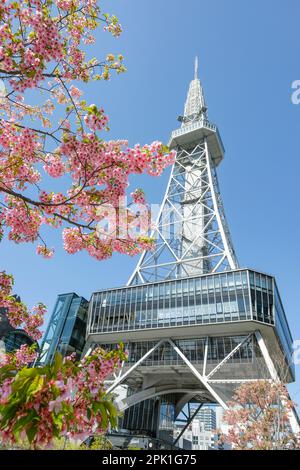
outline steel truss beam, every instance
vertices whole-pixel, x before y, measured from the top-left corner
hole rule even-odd
[[[224,409],[228,409],[227,405],[226,404],[210,385],[208,382],[207,377],[205,377],[199,373],[199,372],[188,359],[177,345],[170,339],[168,339],[168,341],[177,353],[183,360],[189,368],[195,377],[200,381],[216,400],[223,408]]]
[[[166,341],[162,339],[154,346],[141,358],[131,367],[122,375],[117,378],[111,386],[107,389],[106,393],[108,394],[111,392],[129,376],[136,368],[162,344]]]
[[[124,381],[140,365],[157,349],[164,343],[169,343],[177,354],[178,354],[193,374],[223,409],[228,409],[227,405],[213,388],[212,384],[235,384],[253,382],[259,379],[236,378],[232,379],[213,379],[214,374],[223,367],[238,350],[251,339],[255,337],[271,378],[267,380],[276,381],[280,381],[280,379],[261,333],[257,330],[249,335],[227,354],[227,355],[210,373],[206,375],[208,343],[209,337],[206,338],[204,353],[203,371],[201,375],[199,372],[175,343],[171,338],[166,338],[161,340],[148,351],[122,375],[122,369],[119,374],[107,390],[106,393],[110,393]],[[154,387],[143,390],[129,397],[127,404],[127,399],[122,400],[122,408],[123,412],[127,408],[139,402],[152,397],[167,393],[174,393],[177,389],[158,390]],[[294,433],[300,433],[299,423],[296,412],[294,410],[289,413],[289,419],[291,428]],[[192,390],[178,389],[178,392],[190,393],[194,392],[194,396],[201,393],[201,390]]]
[[[127,378],[132,374],[136,368],[140,365],[158,348],[165,343],[169,343],[177,354],[178,354],[190,370],[191,372],[211,395],[224,409],[228,409],[227,405],[213,388],[210,384],[217,383],[235,383],[247,381],[243,379],[221,380],[212,380],[211,377],[233,356],[249,339],[252,335],[249,335],[233,349],[207,376],[205,373],[207,360],[208,336],[206,339],[206,344],[205,348],[203,370],[202,375],[198,371],[181,350],[174,342],[171,338],[162,339],[148,351],[134,364],[123,374],[117,376],[106,392],[107,394],[112,392],[117,387]],[[135,402],[133,396],[131,396],[130,401],[133,405]],[[144,400],[150,397],[146,394],[144,394]],[[151,396],[155,395],[155,390],[151,391]],[[124,408],[122,405],[122,409],[126,409],[126,404]],[[144,392],[143,391],[136,394],[137,395]],[[198,394],[196,390],[194,394]],[[142,396],[138,398],[138,402]]]
[[[249,340],[252,336],[252,333],[250,333],[247,337],[236,346],[220,363],[207,375],[207,379],[211,379],[209,378],[216,373],[222,366],[224,364],[242,347],[245,343],[249,341]]]

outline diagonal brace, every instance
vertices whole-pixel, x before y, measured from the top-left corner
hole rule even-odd
[[[177,353],[183,360],[189,368],[191,371],[196,377],[204,386],[211,394],[222,407],[227,411],[228,407],[224,401],[221,398],[214,390],[209,384],[207,378],[202,376],[199,372],[187,358],[178,346],[170,339],[166,340],[170,343],[173,348]]]
[[[237,350],[241,347],[249,340],[252,335],[252,333],[251,333],[245,338],[220,362],[207,376],[207,379],[209,379],[217,370],[233,356]]]
[[[113,384],[106,390],[106,394],[108,394],[113,390],[129,376],[139,365],[159,347],[167,340],[163,339],[162,339],[154,346],[131,367],[121,376],[117,378]]]

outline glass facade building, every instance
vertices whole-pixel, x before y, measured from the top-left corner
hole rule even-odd
[[[210,337],[207,346],[207,359],[208,371],[221,361],[248,336],[240,336],[232,336]],[[141,367],[162,366],[178,366],[185,364],[168,342],[159,347],[148,357],[143,362]],[[201,368],[204,360],[206,342],[206,338],[193,338],[191,339],[176,339],[176,344],[184,354],[189,361]],[[228,364],[251,364],[255,357],[256,361],[261,355],[253,338],[249,338],[228,360]],[[126,365],[132,365],[142,358],[158,341],[153,341],[125,342],[125,347],[129,353],[128,359]],[[103,344],[101,345],[105,350],[115,349],[118,344]]]
[[[202,423],[204,432],[205,431],[215,431],[217,426],[216,423],[216,413],[214,409],[210,407],[202,407],[197,413],[195,417],[195,419]]]
[[[78,359],[81,355],[84,347],[87,319],[88,301],[82,297],[80,297],[74,293],[62,294],[58,296],[55,306],[42,342],[38,364],[51,363],[57,350],[64,356],[75,353]]]
[[[292,338],[278,291],[274,277],[248,269],[240,269],[233,271],[204,275],[116,289],[109,289],[94,293],[90,302],[88,332],[91,338],[101,336],[101,342],[105,343],[105,336],[111,332],[119,333],[120,339],[126,338],[126,332],[141,330],[149,330],[173,327],[192,326],[253,321],[272,327],[278,337],[283,353],[293,376],[292,351]],[[224,358],[241,339],[239,335],[230,335],[219,338],[210,338],[208,353],[208,360],[219,360]],[[205,338],[199,338],[179,340],[180,346],[192,362],[203,361]],[[145,363],[149,364],[174,364],[181,360],[172,349],[166,345],[153,353]],[[130,342],[130,352],[129,361],[137,361],[151,346],[151,341]],[[250,360],[253,355],[253,346],[247,344],[233,356],[231,360]]]
[[[253,380],[272,377],[255,334],[259,330],[267,343],[270,355],[274,361],[280,356],[282,363],[276,366],[279,376],[284,370],[284,382],[294,381],[294,367],[292,359],[292,338],[274,277],[249,269],[238,269],[221,273],[216,273],[113,289],[107,289],[93,294],[89,306],[87,333],[90,343],[100,345],[106,349],[115,348],[118,341],[123,341],[129,354],[124,370],[134,365],[153,349],[152,353],[147,356],[132,375],[126,381],[130,395],[142,392],[145,382],[146,388],[167,386],[181,379],[175,388],[185,386],[190,390],[200,390],[186,370],[186,364],[167,340],[155,348],[160,338],[171,337],[174,343],[200,374],[206,368],[206,374],[213,373],[213,387],[224,402],[232,398],[235,390],[243,380]],[[164,394],[135,403],[129,400],[131,404],[124,414],[122,427],[132,431],[139,429],[166,440],[170,438],[172,424],[176,418],[175,407],[182,398],[182,393]],[[214,403],[214,399],[203,390],[195,400]]]
[[[130,407],[125,413],[121,421],[121,427],[130,430],[138,430],[143,433],[148,434],[154,437],[157,436],[161,439],[167,442],[172,442],[173,438],[173,432],[175,416],[175,408],[174,404],[175,396],[174,394],[169,394],[167,395],[163,395],[154,400],[145,400],[137,404]]]
[[[21,329],[17,329],[13,328],[8,319],[6,314],[8,309],[2,307],[0,310],[0,341],[3,341],[5,350],[7,352],[12,352],[18,349],[23,345],[27,345],[30,346],[34,344],[36,345],[36,351],[40,350],[38,349],[38,343],[29,336],[25,331]],[[21,301],[20,297],[15,295],[15,299],[19,302]]]
[[[14,329],[16,330],[11,330],[3,339],[5,347],[6,352],[12,352],[18,349],[23,345],[27,345],[30,346],[34,344],[36,344],[36,351],[38,351],[38,346],[37,342],[32,339],[25,331]]]
[[[207,375],[213,370],[236,348],[236,350],[214,374],[214,388],[222,399],[226,401],[231,398],[237,385],[234,380],[252,380],[271,377],[255,335],[248,335],[249,331],[261,330],[273,332],[273,345],[268,345],[271,356],[273,346],[277,348],[274,355],[278,353],[278,344],[289,370],[288,382],[294,379],[294,367],[292,361],[292,339],[276,284],[275,279],[271,276],[247,269],[238,270],[113,289],[107,289],[93,294],[90,303],[73,293],[59,295],[42,343],[39,364],[51,363],[56,350],[65,355],[75,352],[78,358],[82,355],[87,335],[91,344],[97,344],[108,350],[116,347],[117,341],[123,341],[129,354],[125,369],[132,366],[157,344],[158,338],[171,336],[186,358],[202,373],[205,361]],[[130,406],[125,412],[120,427],[133,431],[139,430],[167,441],[172,441],[172,426],[176,418],[175,405],[181,397],[180,393],[162,394],[155,398],[148,398]],[[176,371],[175,376],[182,374],[182,380],[191,391],[195,385],[186,374],[186,365],[169,342],[163,342],[139,365],[139,372],[126,380],[129,396],[141,390],[142,377],[152,377],[159,371],[158,384],[168,381],[168,373]],[[201,399],[210,402],[212,398],[204,394]],[[228,378],[233,379],[232,383],[226,383]]]

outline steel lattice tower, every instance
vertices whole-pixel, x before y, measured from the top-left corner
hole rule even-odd
[[[202,85],[198,77],[198,62],[196,58],[194,77],[190,84],[180,127],[172,132],[169,145],[177,154],[153,235],[157,238],[154,251],[143,253],[137,266],[126,287],[102,290],[93,294],[89,306],[85,354],[99,344],[106,348],[113,348],[118,341],[123,341],[128,348],[129,358],[118,375],[113,378],[108,393],[123,384],[128,388],[127,396],[118,400],[119,409],[125,411],[123,427],[139,432],[143,431],[172,441],[173,422],[188,403],[217,403],[225,409],[235,390],[241,383],[262,378],[290,382],[294,380],[294,367],[292,361],[292,339],[274,277],[257,271],[239,268],[232,243],[220,194],[216,170],[224,156],[224,149],[217,127],[209,121]],[[294,413],[290,420],[293,430],[299,431],[298,417]],[[186,416],[188,424],[193,416]]]
[[[198,61],[196,57],[195,64],[195,75],[190,84],[184,110],[184,115],[178,118],[182,123],[181,128],[173,132],[169,144],[170,148],[177,150],[177,156],[171,174],[154,233],[156,240],[156,249],[152,252],[144,252],[128,284],[135,284],[216,272],[237,268],[238,264],[234,251],[219,190],[216,168],[223,159],[224,149],[217,127],[208,120],[205,99],[201,83],[197,75]]]

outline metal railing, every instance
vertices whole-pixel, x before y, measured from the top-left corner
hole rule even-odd
[[[203,118],[199,120],[187,125],[185,125],[181,128],[173,131],[170,138],[174,138],[189,132],[205,127],[215,132],[217,131],[217,127],[209,121]]]

